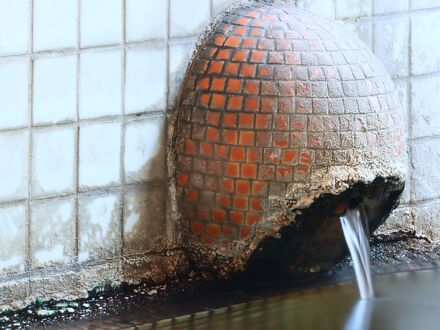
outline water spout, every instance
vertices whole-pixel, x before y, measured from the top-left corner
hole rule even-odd
[[[371,275],[369,253],[370,255],[369,243],[367,231],[367,221],[364,209],[361,206],[360,208],[348,209],[345,214],[340,217],[342,227],[345,239],[353,261],[354,267],[361,299],[368,299],[374,297]]]

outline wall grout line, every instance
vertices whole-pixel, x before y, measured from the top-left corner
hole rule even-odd
[[[26,260],[25,265],[25,271],[28,272],[32,269],[31,247],[32,231],[31,232],[32,222],[31,202],[32,194],[32,142],[33,144],[32,138],[33,106],[33,60],[31,55],[28,59],[28,100],[28,125],[27,129],[28,133],[28,137],[27,174],[27,192],[26,207],[27,221],[25,233],[25,256]],[[29,15],[28,19],[30,20],[29,25],[29,51],[32,55],[33,49],[33,44],[34,0],[29,0]]]
[[[119,238],[119,254],[122,259],[124,251],[124,221],[125,199],[125,186],[126,182],[125,173],[125,147],[126,125],[125,93],[126,87],[126,70],[127,54],[126,43],[127,39],[126,22],[127,4],[126,0],[121,0],[122,12],[122,48],[121,59],[122,63],[121,68],[121,112],[122,114],[120,148],[120,187],[121,185],[119,200],[119,231],[120,229]]]
[[[81,19],[80,15],[81,7],[81,0],[77,0],[76,3],[77,7],[76,18],[76,49],[77,53],[76,58],[76,75],[75,98],[76,121],[74,126],[75,128],[75,189],[75,220],[74,229],[75,233],[74,240],[74,258],[75,263],[78,263],[80,244],[80,209],[79,203],[80,175],[79,171],[80,163],[80,124],[79,126],[80,118],[80,71],[81,59],[79,50],[81,42]]]

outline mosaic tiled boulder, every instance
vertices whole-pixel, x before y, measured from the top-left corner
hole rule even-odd
[[[365,45],[344,31],[343,27],[288,5],[255,3],[251,6],[241,7],[221,16],[201,44],[192,61],[183,84],[176,118],[171,152],[175,155],[175,205],[183,240],[199,263],[221,270],[225,273],[246,267],[249,261],[265,249],[274,255],[283,248],[286,256],[291,255],[285,267],[295,270],[314,267],[304,262],[308,257],[303,247],[313,255],[315,250],[334,250],[327,259],[331,262],[344,252],[339,222],[331,220],[339,205],[356,202],[367,204],[367,212],[375,219],[374,227],[384,220],[394,206],[401,190],[404,175],[402,161],[404,152],[402,115],[393,84],[383,67]],[[285,242],[278,246],[270,243],[271,239]]]

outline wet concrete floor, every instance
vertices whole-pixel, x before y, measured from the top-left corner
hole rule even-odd
[[[376,297],[370,300],[359,300],[356,284],[351,280],[342,280],[332,283],[319,282],[299,288],[286,284],[259,288],[257,293],[236,292],[235,299],[246,299],[242,302],[216,306],[216,300],[228,300],[229,293],[203,301],[197,312],[183,312],[196,308],[200,301],[193,300],[204,297],[195,295],[186,301],[177,301],[173,304],[167,304],[169,317],[149,322],[147,310],[138,310],[121,317],[94,322],[81,321],[47,328],[48,329],[214,329],[301,329],[321,330],[344,329],[348,330],[387,329],[393,330],[436,329],[440,327],[440,269],[433,269],[399,272],[374,276],[374,282]]]
[[[299,281],[281,281],[269,283],[251,282],[201,282],[163,297],[148,298],[148,285],[145,290],[140,287],[126,289],[117,294],[113,292],[96,294],[87,300],[74,302],[70,305],[59,308],[65,311],[61,316],[35,317],[35,311],[29,314],[29,309],[10,317],[10,322],[0,323],[0,329],[151,329],[292,329],[435,329],[440,328],[440,269],[439,252],[421,242],[398,242],[386,242],[385,247],[373,243],[372,256],[376,299],[359,301],[349,259],[335,267],[332,272]],[[68,308],[75,312],[69,315]],[[44,308],[55,308],[49,305]]]

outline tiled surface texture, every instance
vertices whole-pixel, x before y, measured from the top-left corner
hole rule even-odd
[[[17,292],[17,302],[31,292],[38,292],[38,284],[22,274],[35,274],[49,267],[57,274],[60,264],[66,263],[64,270],[80,262],[99,269],[96,265],[111,258],[116,263],[122,252],[137,251],[136,246],[128,244],[124,251],[125,234],[139,242],[141,237],[163,235],[168,224],[165,217],[152,226],[155,215],[144,202],[125,196],[137,191],[165,205],[165,143],[166,113],[173,110],[175,99],[194,46],[200,34],[214,16],[236,1],[230,0],[13,0],[0,0],[0,159],[0,222],[10,235],[0,234],[0,279],[19,277],[19,283],[31,283],[31,287],[21,287]],[[383,61],[400,86],[401,101],[408,114],[409,177],[405,199],[418,215],[416,225],[426,218],[434,228],[440,228],[428,206],[439,198],[431,188],[439,175],[438,169],[433,165],[428,172],[425,165],[436,159],[440,133],[436,119],[436,102],[439,92],[439,54],[435,50],[440,41],[438,30],[440,0],[318,0],[295,0],[290,2],[324,17],[337,18],[369,45]],[[147,208],[140,219],[145,223],[139,232],[124,231],[128,210]],[[53,234],[54,213],[60,218],[59,233]],[[106,226],[119,230],[117,236],[102,229]],[[53,237],[54,242],[47,246],[42,237]],[[70,205],[73,213],[67,217],[64,205]],[[105,145],[101,153],[94,154],[93,149]],[[95,223],[97,214],[102,214],[102,223]],[[141,247],[149,250],[150,239]],[[423,229],[423,233],[435,233],[439,231]],[[107,244],[96,241],[108,238]]]
[[[274,208],[269,199],[290,194],[288,186],[298,183],[308,184],[320,169],[349,164],[367,169],[366,158],[357,159],[362,149],[374,156],[379,154],[392,156],[393,164],[403,153],[403,117],[399,110],[399,102],[389,75],[366,47],[342,32],[334,25],[298,10],[292,10],[285,6],[261,6],[233,12],[222,19],[194,59],[183,86],[182,102],[179,107],[178,131],[176,135],[178,196],[186,230],[198,241],[221,246],[249,236],[258,222],[270,219]]]

